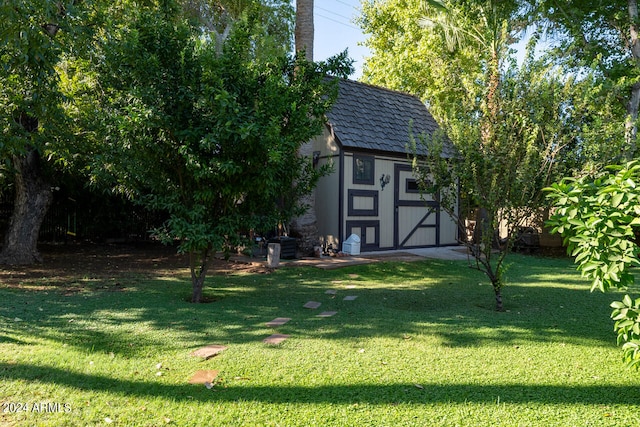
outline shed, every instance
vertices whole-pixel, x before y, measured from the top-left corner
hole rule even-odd
[[[315,162],[320,165],[328,163],[333,164],[333,173],[322,178],[316,187],[315,204],[320,243],[339,249],[343,241],[353,234],[360,236],[361,252],[453,245],[458,243],[456,221],[439,208],[438,201],[427,196],[421,197],[408,155],[411,125],[414,134],[423,133],[431,134],[439,127],[424,103],[413,95],[340,78],[338,99],[327,116],[328,120],[323,133],[312,142]],[[453,150],[450,146],[444,155],[452,155]]]

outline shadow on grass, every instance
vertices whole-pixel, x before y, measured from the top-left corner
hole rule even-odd
[[[550,342],[584,343],[613,346],[615,339],[609,319],[611,295],[591,294],[569,261],[515,256],[511,283],[504,290],[506,313],[493,312],[493,292],[485,277],[462,262],[430,260],[408,263],[380,263],[329,271],[298,267],[282,269],[270,275],[246,275],[209,278],[207,292],[219,298],[215,303],[196,305],[185,302],[182,297],[189,288],[189,284],[179,280],[123,280],[119,293],[96,289],[70,295],[58,292],[0,290],[0,297],[11,302],[0,309],[0,319],[23,318],[20,324],[4,322],[14,341],[24,334],[62,341],[83,349],[132,356],[142,349],[158,345],[197,346],[215,342],[234,344],[259,341],[274,331],[263,324],[276,317],[291,317],[292,321],[278,329],[279,333],[318,337],[325,339],[346,339],[382,336],[398,337],[422,334],[439,337],[442,343],[452,347],[479,346],[489,342],[507,346],[520,344],[522,340]],[[322,302],[321,310],[338,311],[337,315],[328,319],[316,319],[317,312],[302,307],[309,299]],[[180,335],[182,342],[167,343],[162,336],[150,337],[145,333],[150,329]],[[553,280],[554,274],[561,276],[559,286],[537,285],[543,275],[546,281]],[[324,293],[329,288],[340,289],[335,297]],[[344,295],[358,295],[356,301],[342,301]],[[137,325],[147,328],[138,334]]]
[[[369,384],[345,384],[317,386],[279,386],[219,385],[213,390],[207,390],[203,385],[169,385],[155,382],[122,380],[99,376],[70,372],[55,368],[23,364],[17,365],[0,363],[0,379],[52,383],[86,391],[110,392],[129,396],[154,397],[177,401],[233,402],[238,400],[271,403],[322,403],[345,404],[364,403],[377,404],[414,403],[494,403],[498,401],[504,403],[570,404],[635,405],[640,401],[640,388],[632,386],[600,385],[525,385],[515,384],[491,385],[469,384],[421,384],[419,388],[414,384],[403,383],[379,385]]]

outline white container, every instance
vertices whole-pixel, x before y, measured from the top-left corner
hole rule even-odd
[[[352,255],[360,255],[361,240],[359,236],[355,234],[351,234],[342,244],[342,252]]]

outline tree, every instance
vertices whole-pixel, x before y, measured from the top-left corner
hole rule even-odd
[[[426,100],[430,110],[447,135],[431,139],[416,135],[413,166],[423,191],[438,199],[442,207],[462,225],[472,209],[477,211],[475,240],[466,242],[473,257],[472,266],[486,274],[493,286],[497,310],[503,310],[502,296],[504,260],[519,229],[540,205],[542,188],[552,168],[550,161],[564,144],[562,129],[553,115],[560,109],[559,91],[562,86],[548,68],[530,55],[526,64],[517,72],[510,46],[520,32],[525,10],[522,2],[469,1],[451,2],[435,1],[408,1],[370,2],[363,4],[363,14],[360,21],[365,31],[372,36],[365,42],[374,52],[365,65],[364,76],[367,81],[414,93]],[[459,152],[453,163],[440,156],[447,137]],[[549,119],[556,128],[547,134],[544,123]],[[457,206],[458,187],[462,195],[463,206]],[[501,236],[497,233],[500,226],[507,229]],[[427,151],[426,156],[416,154]],[[427,150],[417,149],[425,145]]]
[[[40,227],[52,199],[52,189],[56,172],[73,156],[74,127],[66,110],[71,103],[60,90],[61,63],[84,53],[97,12],[101,8],[97,2],[54,2],[42,0],[6,0],[0,6],[0,60],[4,64],[0,73],[0,125],[2,132],[0,139],[0,153],[12,178],[15,195],[14,209],[0,255],[0,264],[29,264],[42,260],[36,246]]]
[[[441,208],[457,221],[462,242],[471,254],[470,266],[484,273],[492,284],[496,310],[502,311],[505,262],[516,240],[533,219],[539,217],[543,203],[542,188],[555,176],[560,165],[556,162],[561,135],[550,134],[547,141],[545,133],[554,123],[552,106],[559,101],[552,96],[555,81],[542,78],[538,74],[526,75],[530,71],[526,65],[519,73],[502,77],[498,95],[500,104],[500,125],[491,128],[493,142],[487,145],[482,142],[487,130],[480,125],[481,118],[475,123],[450,124],[444,132],[431,138],[419,134],[414,142],[413,164],[421,192],[439,201]],[[476,222],[472,239],[466,239],[465,221],[474,210]],[[444,147],[450,136],[458,153],[452,160],[443,156]],[[530,90],[539,97],[535,100],[529,96]],[[546,130],[540,123],[546,123]]]
[[[640,223],[640,162],[636,160],[621,166],[609,166],[604,173],[578,178],[565,178],[558,183],[546,188],[547,196],[553,203],[555,211],[549,221],[552,231],[562,235],[569,254],[574,257],[582,276],[592,280],[592,291],[597,289],[603,292],[613,289],[625,289],[634,283],[634,276],[630,268],[640,266],[638,258],[640,250],[636,242]],[[615,320],[615,329],[618,333],[618,344],[622,346],[624,360],[631,366],[640,368],[640,299],[632,300],[628,294],[622,300],[611,303],[613,310],[611,317]]]
[[[228,37],[233,27],[248,10],[252,10],[256,15],[260,23],[264,27],[270,38],[275,40],[277,46],[291,46],[292,35],[293,9],[290,0],[179,0],[185,15],[195,27],[199,27],[215,41],[218,53],[221,53],[224,42]]]
[[[556,43],[556,48],[551,52],[557,60],[581,74],[585,74],[585,70],[590,70],[600,82],[601,91],[617,102],[622,111],[615,119],[616,124],[624,134],[624,138],[615,138],[605,141],[604,148],[609,145],[613,151],[609,162],[633,159],[637,154],[637,125],[640,100],[640,44],[638,40],[638,8],[636,0],[591,1],[577,0],[541,0],[540,11],[545,19],[547,32]]]
[[[239,242],[241,232],[271,229],[300,210],[291,201],[310,191],[322,171],[314,170],[310,161],[297,155],[300,145],[320,132],[325,112],[337,95],[336,87],[324,76],[344,65],[340,60],[318,64],[285,54],[263,55],[274,50],[274,42],[250,10],[234,25],[221,51],[196,28],[187,24],[174,2],[164,1],[161,6],[141,9],[134,20],[103,41],[103,60],[98,69],[100,80],[109,91],[102,96],[102,108],[110,115],[104,124],[107,150],[99,157],[101,177],[146,205],[168,211],[171,219],[156,234],[166,241],[179,240],[179,251],[189,253],[192,279],[192,302],[201,302],[210,259],[217,251],[225,251]]]

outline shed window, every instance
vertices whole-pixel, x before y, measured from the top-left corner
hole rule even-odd
[[[406,192],[409,193],[417,193],[419,192],[419,188],[417,180],[413,178],[408,178],[406,181]]]
[[[354,155],[353,160],[353,184],[361,184],[374,185],[375,165],[374,157],[370,156]]]

